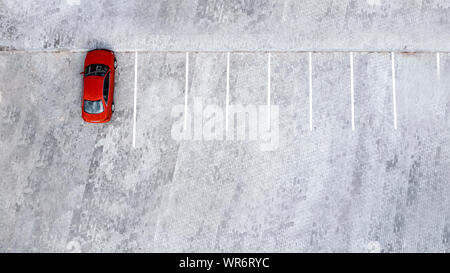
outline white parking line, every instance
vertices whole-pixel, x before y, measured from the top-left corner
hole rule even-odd
[[[438,53],[440,52],[436,53],[436,62],[437,74],[439,80],[440,78],[440,53]]]
[[[225,112],[225,126],[227,132],[228,130],[228,114],[229,96],[229,85],[230,67],[230,52],[227,52],[227,56],[226,73],[226,93]]]
[[[134,96],[133,119],[133,128],[132,145],[134,149],[136,147],[137,107],[137,85],[138,73],[137,69],[138,65],[138,51],[135,51],[135,64],[134,71],[135,75],[134,82]],[[354,52],[349,52],[350,64],[351,111],[351,121],[352,131],[355,131],[355,98],[354,75]],[[392,85],[393,109],[393,118],[394,128],[396,131],[398,127],[397,116],[396,85],[395,53],[391,52]],[[313,91],[312,80],[313,76],[312,63],[312,52],[308,52],[309,82],[309,127],[310,131],[313,131],[313,103],[312,96]],[[271,52],[267,52],[267,101],[268,113],[267,118],[268,128],[270,131],[271,123]],[[229,81],[230,73],[230,52],[227,52],[226,75],[226,91],[225,114],[225,127],[228,131],[229,123],[228,114],[229,116],[230,85]],[[187,121],[189,89],[189,51],[185,53],[186,60],[185,77],[185,102],[184,131],[187,127]],[[440,74],[440,53],[436,53],[436,62],[438,77]]]
[[[395,53],[393,52],[391,52],[391,56],[392,82],[392,89],[393,103],[393,107],[394,125],[394,129],[397,130],[397,114],[396,95],[396,80],[395,61]]]
[[[133,117],[133,132],[132,145],[134,149],[136,146],[136,114],[137,96],[137,73],[138,57],[138,53],[136,50],[135,55],[135,65],[134,70],[135,74],[134,83],[134,98]]]
[[[313,53],[309,52],[309,121],[310,131],[314,130],[313,129],[312,118],[313,111],[312,113],[312,54]]]
[[[189,81],[188,77],[189,73],[189,52],[186,52],[186,61],[185,80],[185,100],[184,119],[184,130],[188,129],[187,128],[187,124],[188,106],[188,87]]]
[[[267,70],[267,101],[268,113],[267,117],[268,129],[269,131],[271,128],[271,93],[271,54],[269,51],[268,55]]]
[[[355,117],[354,108],[354,76],[353,57],[353,52],[350,52],[350,70],[351,75],[350,76],[351,94],[351,117],[352,131],[356,130],[355,129],[355,120],[354,115]]]

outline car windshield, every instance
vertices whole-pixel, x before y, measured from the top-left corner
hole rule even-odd
[[[101,76],[103,77],[106,73],[108,71],[109,67],[103,64],[92,64],[88,66],[87,65],[85,72],[85,76]]]
[[[84,111],[87,113],[91,114],[95,114],[102,113],[104,110],[103,104],[101,100],[95,101],[84,100]]]

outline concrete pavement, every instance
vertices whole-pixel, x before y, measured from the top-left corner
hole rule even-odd
[[[223,2],[131,1],[126,4],[82,1],[55,1],[39,5],[1,1],[0,24],[1,39],[0,66],[0,251],[5,252],[148,252],[450,252],[450,190],[448,165],[450,160],[449,90],[450,56],[442,52],[437,63],[437,51],[449,51],[448,40],[447,4],[442,1],[360,1],[249,1]],[[267,54],[271,50],[271,104],[279,106],[279,146],[272,151],[261,151],[259,141],[176,141],[171,137],[173,107],[185,103],[186,51],[190,51],[188,106],[192,108],[197,100],[224,108],[226,100],[227,51],[230,51],[229,104],[267,105]],[[116,110],[109,124],[86,124],[81,120],[80,106],[84,49],[103,45],[117,49]],[[363,51],[354,53],[354,132],[352,126],[350,50]],[[393,94],[391,51],[399,50],[428,51],[423,53],[395,53],[395,102]],[[136,113],[134,107],[135,52],[120,52],[139,48],[137,67]],[[311,94],[309,87],[309,53],[302,50],[325,51],[311,53]],[[136,144],[133,148],[134,112],[136,116]]]

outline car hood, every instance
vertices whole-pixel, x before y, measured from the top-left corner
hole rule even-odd
[[[104,77],[98,76],[87,76],[89,77],[84,77],[84,93],[83,98],[86,100],[100,100],[102,97],[103,89]]]

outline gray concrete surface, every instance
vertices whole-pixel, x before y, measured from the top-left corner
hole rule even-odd
[[[132,1],[127,4],[79,1],[57,1],[35,4],[12,1],[0,1],[0,87],[0,252],[10,252],[371,252],[450,252],[450,95],[450,54],[440,54],[440,78],[437,72],[435,51],[448,50],[448,4],[444,1],[215,1]],[[279,149],[262,152],[257,142],[244,141],[175,141],[171,136],[173,106],[184,103],[185,53],[170,50],[247,51],[230,53],[230,104],[265,104],[267,91],[267,55],[259,50],[331,50],[312,54],[313,82],[313,131],[309,130],[308,52],[272,52],[271,101],[279,107]],[[136,120],[136,148],[132,147],[134,102],[135,52],[119,52],[116,85],[116,111],[110,123],[104,125],[83,123],[80,113],[82,79],[80,75],[85,54],[82,49],[105,45],[119,50],[133,48],[145,49],[138,56],[138,78]],[[225,103],[226,54],[219,52],[190,53],[189,106],[197,98],[223,107]],[[391,63],[389,51],[403,49],[430,51],[425,53],[396,54],[396,98],[398,129],[394,128]],[[354,54],[355,110],[355,132],[351,128],[351,109],[349,53],[332,50],[379,50],[387,52],[358,52]],[[73,51],[45,52],[52,49],[69,49]]]
[[[432,50],[449,51],[450,25],[449,17],[450,2],[442,0],[359,0],[320,0],[242,0],[220,1],[194,0],[190,1],[174,0],[163,0],[149,1],[143,0],[115,1],[61,0],[28,3],[14,0],[1,0],[0,5],[0,47],[28,50],[33,49],[75,49],[108,46],[118,50],[140,49],[161,51],[168,50],[199,50],[203,51],[219,50],[355,50]]]

